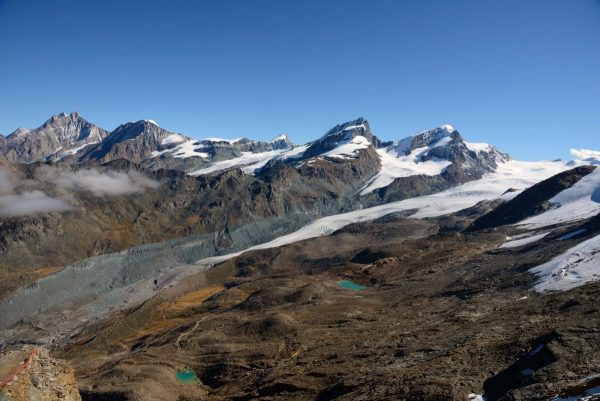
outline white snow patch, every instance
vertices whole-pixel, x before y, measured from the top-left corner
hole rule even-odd
[[[486,143],[477,143],[465,142],[465,144],[469,150],[479,153],[482,152],[490,152],[492,149],[491,145],[490,145]]]
[[[555,206],[543,213],[524,220],[516,224],[530,228],[542,227],[567,222],[580,220],[588,218],[600,213],[600,167],[586,176],[569,188],[561,192],[548,201]]]
[[[235,158],[216,162],[210,166],[190,173],[190,175],[195,176],[212,173],[218,171],[226,170],[238,167],[241,167],[242,171],[247,174],[253,174],[255,170],[261,168],[272,159],[279,156],[283,156],[294,151],[287,149],[281,149],[277,150],[258,153],[246,152],[242,152],[242,156]]]
[[[468,401],[485,401],[485,398],[481,395],[473,393],[469,393],[467,397]]]
[[[183,136],[179,134],[170,134],[161,141],[161,145],[167,145],[171,144],[180,143],[186,140],[187,139]]]
[[[201,144],[197,144],[199,141],[193,140],[185,140],[184,142],[173,148],[160,151],[152,151],[152,157],[156,157],[166,153],[171,154],[175,158],[199,157],[204,158],[209,158],[210,156],[208,153],[200,151],[203,148]]]
[[[367,138],[363,136],[357,135],[347,142],[343,142],[341,143],[333,149],[321,155],[323,156],[346,159],[347,158],[355,158],[357,152],[361,149],[366,149],[371,145]]]
[[[541,265],[531,269],[530,272],[537,274],[540,278],[533,288],[536,292],[559,291],[565,291],[582,285],[600,279],[600,234],[579,244],[569,249],[564,253]]]
[[[503,243],[499,248],[510,248],[519,247],[531,243],[535,242],[547,236],[551,232],[546,232],[540,234],[528,236],[523,238],[514,239],[511,237],[506,238],[507,242]]]
[[[301,156],[306,150],[309,146],[307,145],[300,145],[302,146],[297,146],[277,157],[279,159],[286,159],[297,158]]]
[[[63,152],[63,157],[69,155],[73,155],[77,153],[81,150],[90,145],[92,145],[97,143],[99,142],[91,142],[80,146],[73,148],[67,150]]]
[[[422,156],[435,146],[419,148],[414,150],[408,155],[399,155],[394,147],[391,146],[386,148],[377,150],[380,157],[382,167],[378,173],[369,182],[361,191],[361,195],[365,195],[377,189],[385,187],[389,185],[397,178],[421,174],[431,176],[440,174],[452,162],[445,160],[435,160],[419,161]],[[448,136],[437,143],[445,139],[452,140]]]
[[[159,126],[156,121],[149,119],[145,120],[145,121],[152,124],[156,126]]]
[[[353,125],[345,127],[341,132],[347,131],[355,129],[366,129],[365,125],[363,124],[359,124],[361,125]]]
[[[88,146],[98,143],[98,141],[94,142],[92,142],[84,144],[80,146],[66,150],[59,155],[54,159],[54,163],[55,162],[59,161],[70,155],[73,155],[77,153],[81,150]],[[59,151],[63,149],[63,147],[61,147],[55,151],[55,154],[59,152]]]
[[[444,124],[439,127],[449,133],[453,133],[452,132],[456,131],[456,128],[453,126],[449,124]]]

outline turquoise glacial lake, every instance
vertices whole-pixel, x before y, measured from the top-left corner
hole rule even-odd
[[[340,280],[342,281],[338,281],[338,285],[343,288],[346,289],[358,291],[366,289],[366,287],[362,285],[353,282],[349,280]]]
[[[176,374],[176,378],[180,381],[184,382],[185,383],[191,383],[196,381],[197,377],[195,373],[191,369],[187,369],[183,371],[177,371]]]

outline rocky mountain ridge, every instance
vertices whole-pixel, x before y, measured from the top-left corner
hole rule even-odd
[[[208,171],[218,171],[257,163],[261,167],[272,161],[293,163],[321,156],[330,159],[347,157],[360,149],[385,150],[389,153],[395,150],[398,157],[407,156],[416,150],[427,147],[432,148],[416,157],[414,163],[426,163],[433,160],[448,160],[456,166],[465,165],[468,171],[464,174],[469,175],[492,170],[496,162],[509,158],[492,147],[482,147],[470,151],[456,129],[447,125],[393,142],[383,142],[371,132],[368,122],[362,118],[335,126],[318,139],[302,146],[294,146],[287,136],[281,135],[268,142],[255,141],[245,138],[230,140],[211,138],[197,140],[162,128],[152,120],[143,120],[122,124],[110,133],[88,122],[74,112],[68,115],[64,113],[52,117],[41,127],[32,131],[21,129],[0,141],[0,153],[10,161],[22,163],[45,160],[65,164],[90,163],[101,164],[112,160],[123,159],[142,164],[151,169],[166,168],[184,171],[196,175]]]
[[[11,162],[28,163],[49,159],[59,159],[63,156],[78,153],[88,145],[98,143],[108,136],[107,131],[83,119],[76,111],[69,114],[63,113],[53,116],[38,128],[31,130],[20,128],[6,137],[0,137],[0,155]]]

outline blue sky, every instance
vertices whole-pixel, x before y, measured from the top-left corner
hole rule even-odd
[[[386,140],[399,138],[445,123],[454,124],[469,141],[492,143],[520,159],[568,158],[569,147],[600,149],[600,0],[517,0],[295,1],[266,0],[160,1],[0,0],[0,133],[8,134],[18,127],[37,127],[52,114],[77,110],[86,118],[109,130],[130,120],[154,119],[162,126],[197,138],[211,136],[269,139],[282,132],[299,144],[315,138],[336,124],[362,116],[368,119],[375,134]]]

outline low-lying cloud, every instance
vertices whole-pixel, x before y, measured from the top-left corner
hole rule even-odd
[[[60,199],[50,197],[43,192],[38,190],[9,195],[0,196],[0,216],[22,216],[45,212],[58,211],[66,211],[72,208],[64,201]]]
[[[92,192],[95,196],[112,195],[123,195],[139,193],[143,193],[146,189],[158,187],[157,182],[135,172],[123,173],[125,172],[100,172],[94,169],[87,169],[74,172],[62,172],[52,179],[59,188],[67,190],[84,191]]]
[[[66,202],[61,199],[49,197],[46,193],[38,190],[18,192],[15,191],[15,185],[17,179],[12,173],[0,168],[0,216],[10,217],[13,216],[21,216],[53,211],[65,211],[71,208]]]
[[[0,216],[7,217],[23,216],[56,211],[67,211],[73,208],[65,199],[74,201],[73,192],[89,192],[96,196],[108,196],[137,194],[142,193],[149,189],[158,187],[158,182],[133,171],[127,173],[110,171],[102,172],[95,169],[88,169],[76,171],[61,171],[51,168],[41,168],[36,170],[36,180],[23,180],[9,170],[0,168]],[[49,196],[45,191],[56,193],[58,197]]]
[[[578,160],[594,164],[600,164],[600,151],[598,151],[587,149],[571,149],[570,152],[573,157]]]

